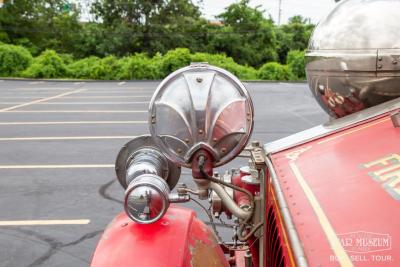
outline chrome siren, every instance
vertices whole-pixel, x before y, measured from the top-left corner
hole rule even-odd
[[[395,98],[400,97],[400,25],[398,18],[400,7],[400,0],[347,0],[340,3],[316,28],[311,38],[307,55],[307,61],[306,70],[310,89],[321,106],[326,111],[333,117],[341,117]]]
[[[179,165],[189,167],[193,156],[199,149],[207,150],[212,155],[214,166],[220,166],[232,160],[245,146],[251,134],[253,127],[253,105],[249,94],[244,86],[234,75],[223,69],[206,64],[198,63],[181,69],[171,74],[160,84],[152,98],[149,109],[149,120],[150,132],[155,141],[170,160]]]

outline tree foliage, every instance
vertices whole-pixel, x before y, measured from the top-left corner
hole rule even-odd
[[[48,49],[56,51],[65,60],[74,61],[77,77],[108,77],[106,73],[114,73],[105,65],[110,63],[113,69],[122,57],[130,62],[130,68],[126,67],[124,72],[119,72],[119,76],[128,78],[137,75],[140,64],[158,64],[155,68],[160,70],[161,74],[144,65],[140,66],[154,76],[163,75],[174,70],[183,63],[188,64],[193,58],[193,53],[205,61],[221,63],[232,69],[233,72],[245,71],[247,77],[254,77],[256,70],[267,63],[276,61],[282,65],[287,65],[300,78],[305,77],[300,69],[302,62],[300,56],[289,62],[290,51],[304,51],[314,26],[306,19],[300,16],[292,17],[287,24],[278,26],[258,7],[251,7],[248,0],[242,0],[230,5],[217,17],[219,23],[212,23],[203,18],[199,8],[199,1],[184,0],[95,0],[91,8],[92,21],[80,21],[79,9],[66,8],[68,0],[6,0],[0,10],[0,42],[22,46],[29,50],[33,56],[37,56]],[[83,67],[90,72],[79,74],[79,67]]]
[[[264,19],[263,12],[256,8],[249,7],[249,0],[243,0],[238,3],[228,6],[224,12],[218,16],[225,26],[219,29],[211,40],[210,46],[213,52],[224,52],[229,56],[233,57],[239,63],[258,67],[267,61],[272,61],[276,60],[277,56],[275,51],[276,39],[273,22],[271,19]]]

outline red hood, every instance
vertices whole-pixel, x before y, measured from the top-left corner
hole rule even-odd
[[[388,114],[368,121],[362,124],[306,143],[274,154],[270,155],[275,170],[292,218],[306,256],[311,266],[400,266],[400,132],[400,128],[394,127]]]

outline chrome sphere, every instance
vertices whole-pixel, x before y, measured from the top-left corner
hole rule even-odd
[[[307,62],[306,67],[307,78],[311,90],[320,105],[333,117],[341,117],[390,100],[400,96],[400,24],[397,19],[400,8],[400,0],[347,0],[337,5],[335,9],[323,20],[319,24],[312,35],[306,57]]]

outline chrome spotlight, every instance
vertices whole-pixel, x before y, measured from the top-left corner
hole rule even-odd
[[[250,137],[253,127],[253,105],[249,94],[244,86],[234,75],[223,69],[202,63],[195,63],[190,66],[178,70],[170,75],[160,84],[152,98],[149,109],[149,122],[150,132],[156,143],[168,158],[178,165],[190,168],[194,154],[200,150],[206,150],[212,157],[212,166],[219,166],[228,162],[241,152]]]
[[[124,208],[128,216],[134,221],[141,224],[149,224],[159,220],[166,212],[169,206],[169,198],[170,190],[168,184],[163,179],[156,175],[150,174],[143,174],[132,181],[126,191],[125,196]]]

